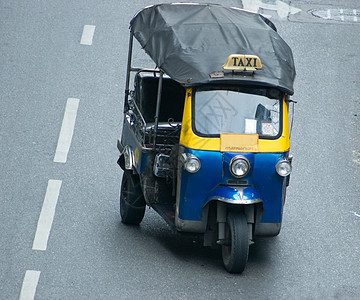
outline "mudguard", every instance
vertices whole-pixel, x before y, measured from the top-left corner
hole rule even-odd
[[[209,202],[214,201],[219,201],[231,204],[247,205],[252,204],[261,203],[262,201],[258,192],[255,188],[251,187],[231,186],[226,186],[220,185],[210,192],[208,197],[202,207],[204,208]]]

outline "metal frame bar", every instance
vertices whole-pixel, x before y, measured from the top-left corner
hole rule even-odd
[[[129,89],[130,81],[130,73],[132,68],[131,65],[132,59],[133,41],[133,31],[130,32],[129,45],[128,55],[127,70],[126,77],[125,90],[125,94],[124,105],[126,105],[130,91]]]
[[[157,130],[158,132],[159,117],[161,101],[162,87],[163,80],[163,76],[164,72],[160,70],[160,74],[158,86],[157,98],[156,111],[155,118],[154,133],[153,150],[157,149],[156,148]]]
[[[161,70],[156,70],[144,69],[132,67],[132,58],[134,34],[132,30],[130,32],[128,55],[127,68],[125,88],[124,109],[127,105],[130,92],[130,76],[131,72],[138,72],[142,71],[149,72],[159,72],[160,74],[158,86],[157,99],[155,119],[154,130],[153,144],[153,148],[151,149],[155,150],[156,148],[156,144],[158,128],[161,100],[162,89],[163,79],[164,72]]]

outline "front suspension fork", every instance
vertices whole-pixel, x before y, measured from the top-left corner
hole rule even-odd
[[[217,244],[222,245],[227,244],[228,242],[226,238],[226,231],[227,213],[230,208],[230,206],[224,202],[218,201],[217,204],[217,213],[218,233],[218,237]],[[245,215],[247,219],[248,227],[248,232],[249,244],[252,244],[253,234],[253,225],[255,222],[255,206],[253,205],[242,205],[241,210]]]

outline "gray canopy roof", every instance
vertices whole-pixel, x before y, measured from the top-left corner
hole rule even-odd
[[[162,4],[150,6],[142,10],[131,20],[130,28],[136,38],[158,67],[173,79],[186,86],[190,86],[217,81],[241,81],[252,84],[257,84],[275,87],[289,94],[293,94],[293,84],[295,76],[295,68],[291,49],[279,35],[274,25],[267,19],[260,15],[235,8],[226,7],[215,4]],[[210,78],[210,72],[222,71],[222,67],[230,54],[240,54],[257,55],[261,60],[264,70],[257,70],[253,76],[233,76],[222,78]]]

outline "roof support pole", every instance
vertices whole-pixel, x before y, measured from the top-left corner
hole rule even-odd
[[[131,65],[132,59],[133,41],[133,32],[132,29],[130,33],[129,46],[128,54],[127,71],[126,75],[125,94],[125,98],[124,103],[125,107],[126,107],[129,94],[130,76],[130,73],[132,69]]]
[[[160,110],[161,100],[162,87],[163,79],[163,71],[160,70],[160,75],[158,84],[157,99],[156,107],[155,122],[154,133],[153,146],[153,150],[157,149],[156,148],[156,142],[158,129],[159,119]]]

